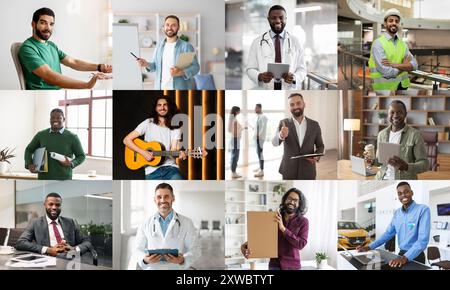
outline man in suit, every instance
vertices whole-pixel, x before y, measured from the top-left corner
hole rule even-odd
[[[305,117],[304,112],[305,105],[303,97],[300,93],[292,93],[288,98],[289,105],[292,117],[281,120],[276,133],[272,141],[273,146],[278,146],[284,142],[284,151],[279,171],[282,175],[284,180],[314,180],[316,177],[316,167],[315,163],[319,161],[319,157],[299,158],[291,159],[291,157],[308,154],[316,154],[324,152],[324,146],[321,133],[321,129],[318,122]]]
[[[44,205],[46,212],[46,216],[40,217],[31,223],[17,241],[16,249],[22,251],[27,251],[54,256],[63,255],[67,253],[76,253],[83,254],[93,247],[88,238],[83,236],[78,226],[77,222],[73,219],[60,216],[61,211],[62,199],[60,195],[56,193],[50,193],[45,197]]]

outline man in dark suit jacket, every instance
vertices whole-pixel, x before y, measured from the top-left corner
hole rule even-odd
[[[302,158],[290,159],[294,156],[324,152],[324,146],[321,133],[321,129],[317,121],[304,117],[304,111],[305,105],[302,94],[294,93],[288,97],[289,105],[292,117],[281,120],[276,134],[272,140],[273,146],[278,146],[284,142],[284,151],[279,171],[282,175],[284,180],[314,180],[316,177],[316,167],[315,163],[319,161],[319,157]]]
[[[45,199],[44,205],[46,212],[46,216],[40,217],[31,223],[17,241],[16,250],[27,251],[55,256],[69,252],[75,252],[82,254],[93,248],[88,238],[83,236],[76,221],[70,218],[60,216],[62,201],[61,195],[55,193],[49,193]]]

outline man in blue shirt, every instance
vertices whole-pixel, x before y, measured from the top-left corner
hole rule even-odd
[[[183,40],[178,37],[179,25],[179,18],[174,15],[170,15],[165,18],[164,25],[164,31],[166,38],[158,44],[153,55],[153,59],[149,62],[142,58],[136,59],[141,67],[145,67],[148,72],[155,72],[155,82],[154,89],[157,90],[163,89],[176,90],[182,90],[195,89],[195,85],[194,76],[199,73],[200,68],[196,55],[191,64],[185,68],[176,68],[177,60],[182,53],[196,52],[193,47],[189,42]]]
[[[397,239],[400,250],[398,254],[399,258],[389,261],[389,266],[394,267],[400,267],[412,260],[425,264],[425,256],[423,251],[427,248],[430,234],[430,210],[428,206],[415,203],[412,198],[413,194],[410,185],[406,182],[400,182],[397,186],[398,199],[402,203],[402,207],[395,211],[392,220],[384,234],[378,239],[367,246],[357,248],[358,252],[362,252],[374,249],[384,244],[397,235]]]

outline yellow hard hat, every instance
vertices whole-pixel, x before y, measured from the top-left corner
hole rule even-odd
[[[398,10],[394,8],[391,8],[387,10],[384,15],[384,20],[385,20],[390,16],[396,16],[400,18],[401,20],[401,15],[399,11],[400,10]]]

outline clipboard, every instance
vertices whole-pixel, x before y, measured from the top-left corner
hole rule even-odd
[[[282,75],[289,72],[289,68],[290,66],[289,64],[279,63],[268,63],[267,67],[267,71],[272,73],[274,78],[274,79],[278,80],[282,79]]]
[[[274,258],[278,257],[278,225],[274,219],[276,212],[256,211],[247,211],[247,224],[248,246],[251,250],[252,254],[251,253],[250,258]]]
[[[186,53],[181,53],[178,58],[175,66],[178,68],[183,70],[184,69],[190,66],[192,63],[196,54],[195,52],[184,52]]]
[[[41,148],[36,149],[34,153],[33,154],[33,165],[35,165],[37,173],[38,172],[48,172],[48,156],[47,151],[45,147],[41,147]]]
[[[290,157],[290,159],[308,158],[313,157],[317,157],[324,156],[324,153],[316,153],[312,154],[307,154],[295,156]]]

